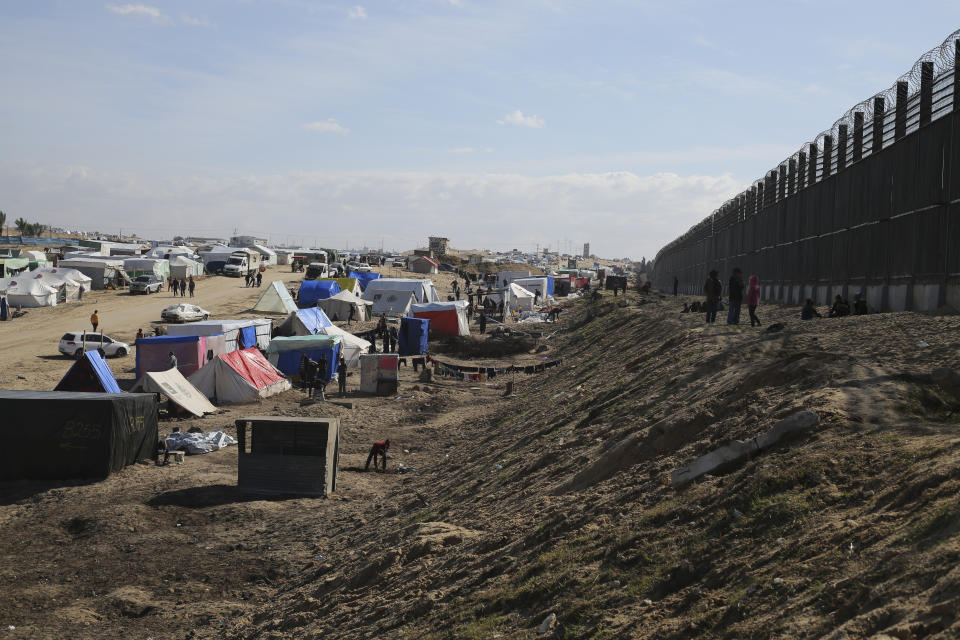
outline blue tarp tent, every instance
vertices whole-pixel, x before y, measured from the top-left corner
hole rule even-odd
[[[426,354],[428,347],[429,319],[423,318],[413,318],[406,317],[401,318],[399,336],[399,356],[418,355]]]
[[[321,333],[322,329],[333,325],[322,309],[318,307],[312,307],[291,312],[284,322],[277,328],[278,334],[282,336],[298,336],[311,335]]]
[[[356,278],[362,291],[365,291],[368,283],[372,280],[379,279],[382,274],[370,272],[350,272],[348,277]]]
[[[326,380],[332,380],[338,372],[337,361],[340,353],[341,341],[340,336],[316,335],[307,336],[277,337],[271,341],[267,351],[268,361],[288,377],[295,378],[299,377],[300,363],[303,354],[315,361],[319,362],[322,354],[327,362]]]
[[[341,288],[336,281],[328,280],[304,280],[300,286],[297,303],[301,308],[312,307],[316,304],[317,300],[326,299],[340,292]]]
[[[97,351],[87,351],[68,371],[55,388],[54,391],[96,392],[122,393],[111,370],[106,362]]]
[[[552,296],[554,293],[554,276],[546,276],[547,280],[547,290],[546,295]]]

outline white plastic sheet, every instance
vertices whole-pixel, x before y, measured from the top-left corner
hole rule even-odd
[[[176,432],[169,435],[165,440],[168,451],[186,450],[188,454],[192,455],[209,453],[231,445],[236,445],[238,440],[219,430],[214,432],[202,433],[186,433]]]

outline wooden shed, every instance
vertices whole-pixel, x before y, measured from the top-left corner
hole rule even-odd
[[[326,496],[335,491],[339,459],[339,418],[323,418],[256,416],[236,420],[238,445],[238,486],[242,491],[261,494],[293,494],[309,496]]]

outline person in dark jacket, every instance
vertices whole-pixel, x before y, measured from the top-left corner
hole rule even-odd
[[[738,268],[734,268],[729,281],[728,298],[729,296],[729,307],[728,311],[727,324],[739,324],[740,315],[743,298],[744,288],[744,284],[742,276],[742,271]]]
[[[480,334],[484,334],[486,330],[486,310],[481,307],[480,312],[479,324]]]
[[[722,294],[722,284],[718,278],[718,273],[715,269],[709,272],[709,276],[704,285],[703,291],[706,299],[705,305],[706,319],[706,323],[714,323],[716,319],[717,310]]]
[[[338,360],[338,391],[341,396],[346,396],[347,371],[347,366],[344,357],[341,355]]]
[[[185,279],[181,279],[179,282],[179,286],[181,298],[186,296],[187,287],[187,284]]]
[[[378,467],[378,458],[382,455],[383,463],[383,470],[386,471],[387,452],[390,444],[390,439],[385,439],[387,440],[375,442],[372,446],[365,465],[365,471],[369,470],[371,460],[373,461],[375,471]]]
[[[192,275],[191,275],[189,279],[188,286],[190,297],[194,297],[195,287],[196,285]]]
[[[389,350],[390,353],[396,353],[397,351],[398,341],[399,337],[398,330],[396,326],[390,326],[388,330]]]
[[[808,298],[804,306],[801,311],[801,320],[809,320],[815,317],[822,318],[822,316],[816,308],[813,300]]]

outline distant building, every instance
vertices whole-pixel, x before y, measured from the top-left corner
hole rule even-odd
[[[590,257],[590,244],[588,243],[584,243],[582,257],[586,259]]]
[[[445,255],[447,252],[447,245],[450,239],[443,237],[429,237],[429,248],[433,256],[434,255]]]
[[[267,245],[267,240],[265,239],[252,236],[242,235],[237,236],[230,237],[230,246],[243,247],[249,247],[253,245]]]

